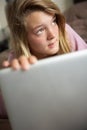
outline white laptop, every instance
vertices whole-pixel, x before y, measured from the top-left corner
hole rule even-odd
[[[12,130],[87,130],[87,50],[76,52],[75,52],[68,54],[63,55],[45,59],[43,60],[38,61],[36,64],[31,66],[30,70],[26,71],[18,70],[20,71],[13,71],[12,69],[8,68],[9,69],[0,70],[0,85],[5,103],[9,118],[12,126]]]

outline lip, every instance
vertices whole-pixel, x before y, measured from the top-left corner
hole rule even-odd
[[[56,40],[55,42],[48,44],[49,49],[50,48],[54,48],[56,44]]]
[[[54,47],[54,43],[52,43],[48,45],[49,48],[53,48]]]

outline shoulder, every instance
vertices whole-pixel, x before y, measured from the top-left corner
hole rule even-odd
[[[65,26],[65,31],[66,29],[67,36],[71,44],[71,51],[79,50],[86,49],[87,49],[87,45],[83,39],[74,31],[72,27],[70,27],[67,23]]]

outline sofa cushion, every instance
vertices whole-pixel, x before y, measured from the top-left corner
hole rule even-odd
[[[0,119],[0,130],[12,130],[11,126],[8,119]]]
[[[8,117],[7,118],[7,113],[5,107],[5,106],[1,92],[0,90],[0,119],[7,119]]]
[[[87,1],[86,1],[84,2],[83,2],[75,4],[67,10],[64,12],[64,15],[66,19],[66,21],[79,35],[83,38],[86,43],[87,43]]]

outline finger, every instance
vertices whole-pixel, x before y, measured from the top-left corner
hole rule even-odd
[[[34,56],[30,56],[29,59],[30,64],[35,64],[37,62],[37,58]]]
[[[4,67],[9,67],[10,65],[9,60],[8,62],[7,60],[3,62],[2,65]]]
[[[18,70],[22,67],[20,67],[20,64],[18,60],[19,59],[14,59],[13,61],[12,59],[11,66],[14,70]]]
[[[23,56],[22,55],[19,59],[20,64],[22,69],[24,70],[28,70],[30,68],[30,64],[27,57]]]

